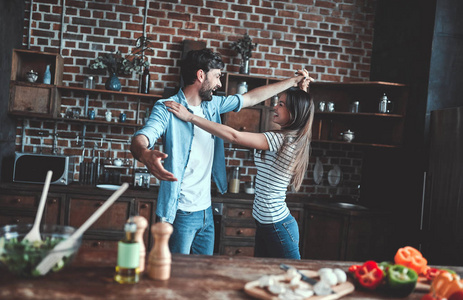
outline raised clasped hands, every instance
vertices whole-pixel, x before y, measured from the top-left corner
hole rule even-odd
[[[297,83],[297,86],[301,89],[307,92],[308,92],[308,89],[310,82],[314,82],[315,81],[314,78],[310,77],[308,71],[305,69],[301,69],[303,70],[297,70],[296,75],[300,76],[304,76],[304,78]]]

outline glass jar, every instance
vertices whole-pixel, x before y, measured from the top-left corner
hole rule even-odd
[[[245,193],[248,194],[255,194],[255,187],[254,182],[252,179],[250,182],[246,182],[245,187]]]
[[[240,183],[240,168],[238,167],[234,167],[232,170],[231,176],[230,177],[229,188],[229,192],[232,193],[239,193]]]
[[[83,83],[83,87],[87,89],[93,89],[95,88],[95,84],[93,76],[87,76],[85,77],[84,78]]]

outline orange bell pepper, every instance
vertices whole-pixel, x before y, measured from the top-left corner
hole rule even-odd
[[[431,285],[431,294],[438,297],[443,298],[447,298],[451,296],[455,292],[463,289],[463,283],[458,274],[453,274],[446,271],[442,271],[444,272],[439,273],[433,281]]]
[[[405,266],[416,271],[419,275],[424,273],[426,269],[427,265],[427,260],[422,256],[421,252],[414,248],[409,246],[399,249],[396,254],[394,260],[396,264],[404,265]]]

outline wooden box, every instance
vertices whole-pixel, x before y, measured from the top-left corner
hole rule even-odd
[[[13,51],[10,89],[9,112],[13,114],[28,115],[39,115],[51,117],[56,117],[60,109],[60,94],[57,86],[62,85],[63,58],[58,54],[26,50],[14,49]],[[38,78],[36,82],[32,83],[27,81],[26,73],[32,70],[38,73]],[[43,84],[43,78],[47,65],[50,65],[51,80],[51,84]]]

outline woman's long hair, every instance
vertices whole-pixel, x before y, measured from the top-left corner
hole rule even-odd
[[[309,163],[311,136],[312,138],[312,126],[314,115],[314,104],[310,94],[300,89],[292,88],[286,91],[286,108],[288,109],[290,116],[290,121],[281,128],[285,136],[283,145],[280,148],[277,155],[278,157],[290,146],[294,145],[294,155],[290,170],[293,175],[290,183],[297,192],[301,185]]]

